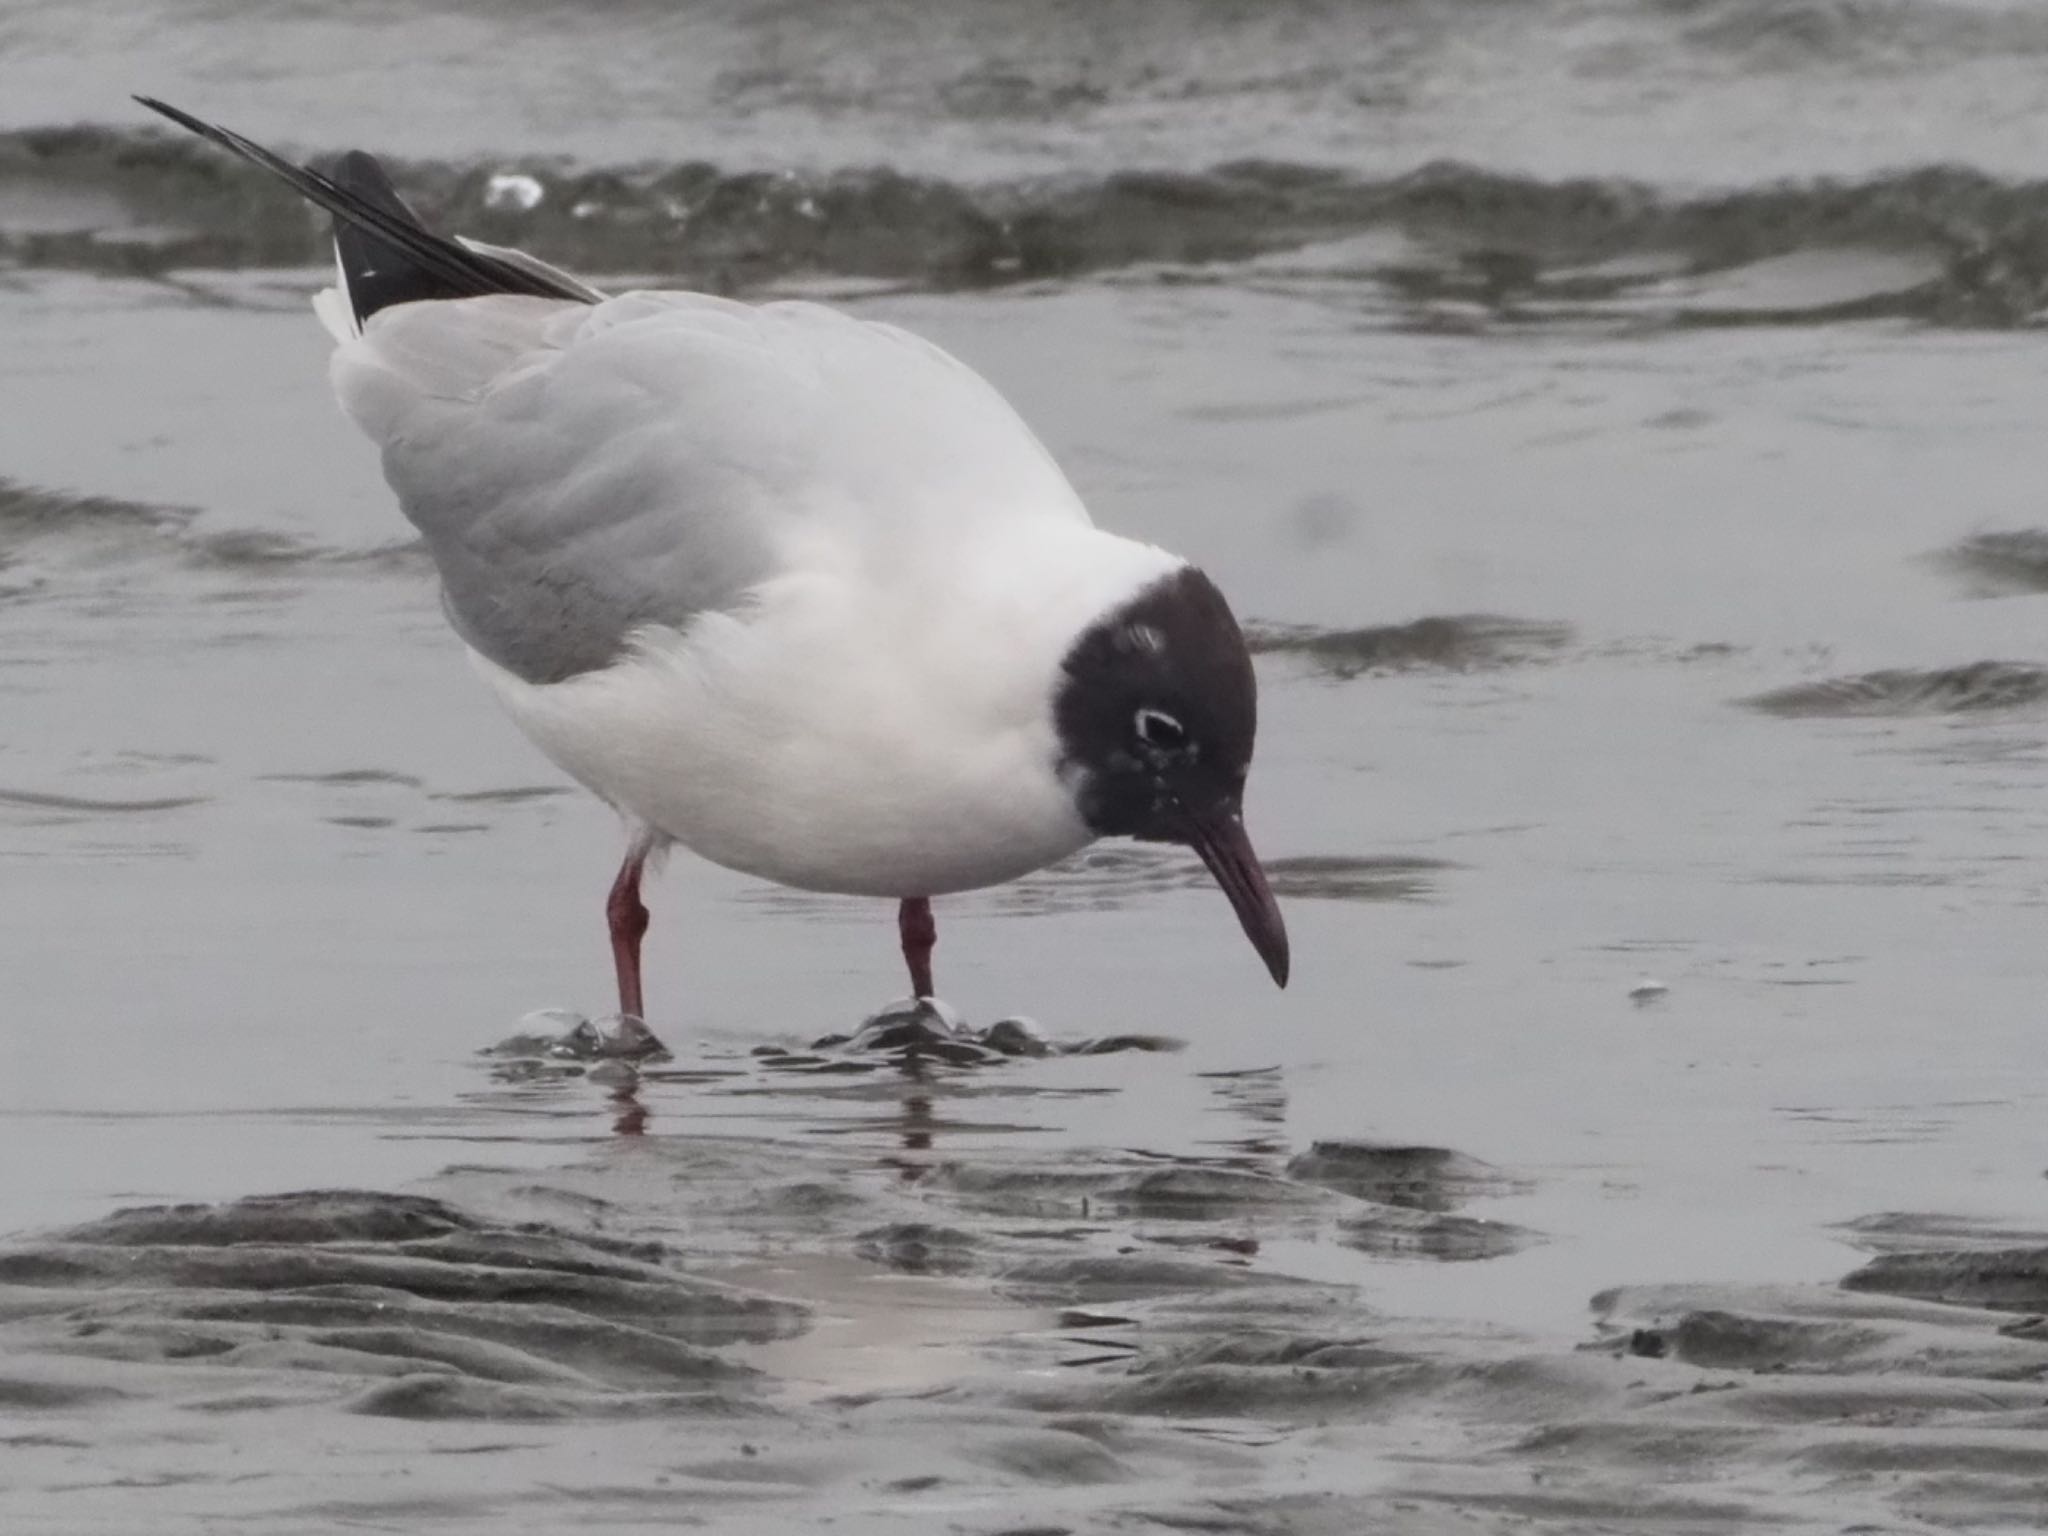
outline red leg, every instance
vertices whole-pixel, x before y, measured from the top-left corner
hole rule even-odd
[[[936,941],[936,928],[929,901],[925,898],[910,898],[902,900],[899,910],[899,930],[904,957],[910,972],[914,995],[921,1000],[933,996],[931,957]]]
[[[646,857],[646,848],[637,845],[628,852],[610,891],[606,908],[615,963],[621,1014],[644,1020],[640,954],[641,942],[650,918],[640,898],[640,881]]]

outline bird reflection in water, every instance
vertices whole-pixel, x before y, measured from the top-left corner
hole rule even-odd
[[[861,1123],[859,1129],[879,1132],[895,1145],[883,1165],[900,1169],[903,1179],[914,1180],[929,1166],[920,1156],[912,1160],[896,1154],[929,1154],[942,1123],[934,1108],[938,1091],[934,1072],[950,1064],[914,1046],[865,1061],[834,1059],[810,1052],[792,1053],[773,1048],[756,1050],[756,1064],[777,1074],[811,1080],[801,1087],[785,1078],[771,1087],[757,1081],[743,1086],[733,1080],[753,1077],[751,1073],[722,1070],[673,1070],[641,1068],[620,1060],[605,1061],[583,1075],[585,1082],[603,1089],[612,1133],[622,1137],[646,1136],[654,1119],[644,1091],[668,1086],[726,1084],[743,1093],[765,1093],[774,1097],[815,1099],[824,1085],[816,1079],[842,1086],[828,1096],[839,1098],[849,1076],[861,1079],[861,1100],[889,1099],[889,1107]],[[900,1082],[899,1090],[891,1092],[892,1079]],[[565,1082],[570,1072],[555,1080]]]
[[[566,1094],[604,1112],[611,1134],[635,1138],[653,1134],[664,1104],[676,1131],[702,1129],[706,1108],[719,1119],[740,1111],[758,1123],[799,1124],[808,1134],[844,1137],[876,1147],[880,1164],[913,1183],[929,1169],[943,1137],[969,1146],[1012,1133],[1060,1131],[1059,1118],[1024,1112],[1029,1105],[1122,1092],[1108,1083],[1049,1082],[1029,1065],[1032,1059],[1175,1051],[1179,1042],[1163,1036],[1116,1034],[1063,1043],[1048,1040],[1029,1019],[1004,1019],[984,1029],[970,1029],[929,1001],[891,1005],[849,1033],[823,1036],[807,1044],[713,1048],[706,1060],[681,1068],[659,1049],[628,1060],[604,1027],[574,1015],[566,1033],[538,1027],[491,1050],[493,1091],[476,1097],[556,1115],[567,1111]],[[1229,1135],[1201,1138],[1228,1162],[1243,1164],[1284,1153],[1286,1091],[1276,1068],[1204,1075],[1215,1094],[1213,1109],[1232,1122]],[[1018,1113],[992,1118],[980,1112],[1000,1102]],[[552,1027],[558,1017],[534,1015],[531,1024]]]

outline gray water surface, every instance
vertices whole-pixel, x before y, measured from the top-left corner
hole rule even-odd
[[[661,6],[288,8],[15,6],[0,25],[0,563],[0,1233],[95,1222],[117,1207],[323,1188],[426,1191],[491,1219],[560,1222],[569,1266],[593,1232],[659,1240],[671,1266],[810,1309],[789,1339],[746,1343],[774,1404],[881,1393],[889,1436],[930,1436],[983,1531],[1012,1487],[1122,1486],[1118,1504],[1071,1495],[1050,1527],[1095,1530],[1178,1485],[1190,1405],[1026,1343],[1156,1260],[1168,1294],[1131,1347],[1226,1351],[1304,1311],[1267,1295],[1234,1323],[1186,1320],[1201,1285],[1317,1286],[1319,1338],[1394,1338],[1447,1371],[1362,1440],[1314,1439],[1319,1407],[1246,1393],[1214,1400],[1247,1487],[1313,1441],[1333,1492],[1385,1487],[1418,1438],[1458,1467],[1453,1508],[1484,1510],[1495,1449],[1573,1412],[1631,1420],[1651,1339],[1689,1384],[1765,1368],[1792,1318],[1878,1329],[1870,1304],[1827,1292],[1899,1214],[1925,1248],[2041,1229],[2048,745],[2038,209],[2040,19],[2024,6],[1872,4],[1268,7],[940,8],[709,7],[682,26]],[[1191,859],[1107,844],[1062,870],[940,904],[939,991],[974,1024],[1025,1013],[1054,1041],[1174,1044],[914,1073],[826,1048],[903,987],[887,907],[769,889],[679,855],[650,892],[649,1007],[675,1058],[638,1080],[482,1055],[544,1007],[601,1015],[612,987],[600,905],[620,849],[611,815],[559,779],[492,708],[439,617],[431,573],[324,385],[314,228],[151,138],[117,93],[140,87],[310,151],[388,148],[439,200],[592,266],[769,294],[819,295],[930,335],[991,376],[1036,427],[1106,524],[1184,551],[1216,575],[1259,641],[1263,721],[1247,816],[1289,912],[1296,977],[1276,994]],[[408,1456],[405,1435],[362,1426],[332,1504],[233,1495],[225,1459],[170,1505],[108,1493],[97,1530],[239,1513],[310,1531],[340,1513],[465,1529],[534,1515],[501,1489],[617,1444],[620,1470],[584,1501],[628,1524],[667,1462],[657,1418],[613,1436],[582,1397],[490,1482],[457,1471],[410,1514],[363,1491]],[[1291,1161],[1322,1141],[1442,1150],[1501,1171],[1421,1228],[1373,1191],[1330,1206]],[[1773,1409],[1742,1407],[1697,1475],[1751,1477],[1761,1503],[1670,1518],[1838,1529],[1839,1447],[1759,1469]],[[1082,1459],[1039,1474],[908,1407],[935,1386],[979,1412],[1109,1414],[1133,1436],[1120,1471]],[[60,1284],[97,1285],[96,1226],[53,1257],[22,1236],[5,1318],[43,1318]],[[81,1407],[25,1475],[23,1518],[45,1520],[106,1427]],[[774,1497],[795,1529],[859,1482],[859,1436]],[[110,1376],[157,1446],[197,1377]],[[1612,1518],[1661,1466],[1621,1430],[1595,1442]],[[1130,1184],[1152,1167],[1267,1181],[1166,1210]],[[300,1341],[261,1367],[329,1429]],[[1719,1310],[1771,1321],[1732,1354],[1680,1320]],[[530,219],[489,202],[507,168],[555,178]],[[1892,1408],[1913,1337],[1855,1358]],[[1619,1360],[1578,1364],[1594,1293],[1606,1300]],[[914,1488],[867,1529],[935,1529]],[[2016,1351],[2026,1341],[1973,1311],[1944,1323]],[[1230,1529],[1320,1529],[1278,1504]],[[915,219],[881,169],[928,180]],[[69,1360],[61,1331],[12,1348]],[[2036,1367],[1970,1354],[1984,1380]],[[2011,1514],[1975,1491],[1961,1524]]]
[[[2035,599],[1966,600],[1935,552],[2028,515],[2030,339],[1935,337],[1885,326],[1626,341],[1528,337],[1476,357],[1472,341],[1336,327],[1319,301],[1113,286],[1074,293],[865,302],[973,357],[1038,423],[1108,521],[1196,556],[1260,619],[1336,631],[1430,615],[1511,614],[1570,626],[1530,654],[1448,651],[1354,675],[1313,650],[1273,649],[1251,820],[1271,858],[1428,860],[1395,894],[1297,881],[1289,908],[1305,963],[1285,996],[1269,994],[1215,893],[1136,858],[943,904],[941,990],[972,1017],[1026,1011],[1057,1035],[1143,1030],[1186,1040],[1184,1056],[1021,1069],[1128,1087],[1113,1103],[1061,1102],[1058,1134],[1189,1150],[1200,1070],[1281,1067],[1290,1134],[1424,1138],[1543,1173],[1560,1243],[1525,1257],[1513,1309],[1566,1325],[1598,1273],[1825,1273],[1839,1263],[1816,1224],[1886,1205],[2005,1209],[2034,1200],[2039,1172],[2021,1155],[2045,1085],[2031,1069],[2043,717],[2034,705],[1787,718],[1740,703],[1763,689],[1864,672],[2026,656]],[[80,1215],[111,1195],[224,1195],[244,1188],[253,1144],[283,1183],[315,1181],[344,1149],[390,1176],[446,1158],[444,1138],[600,1135],[605,1111],[492,1127],[473,1052],[543,1004],[602,1011],[608,982],[599,900],[619,845],[607,813],[561,787],[492,710],[447,638],[416,560],[367,557],[394,533],[373,472],[322,395],[315,335],[294,306],[236,311],[37,278],[9,297],[16,398],[0,447],[21,483],[205,509],[133,516],[118,502],[14,521],[5,816],[19,1015],[7,1124],[62,1180],[11,1189],[10,1225]],[[657,888],[649,983],[660,1029],[687,1053],[844,1030],[900,986],[886,910],[764,889],[682,857]],[[756,1111],[712,1086],[653,1096],[655,1128]],[[133,428],[94,464],[79,441],[107,420]],[[1672,989],[1650,1008],[1627,996],[1646,974]],[[181,388],[141,360],[176,355]]]

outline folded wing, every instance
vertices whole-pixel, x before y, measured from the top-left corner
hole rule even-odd
[[[741,610],[761,584],[884,561],[909,593],[987,520],[1084,522],[1087,514],[1048,454],[992,386],[938,348],[904,332],[804,302],[752,306],[685,292],[635,292],[613,298],[523,253],[437,235],[417,220],[373,158],[356,151],[326,176],[163,103],[144,104],[281,179],[335,217],[340,289],[315,303],[339,343],[331,374],[343,406],[381,448],[386,477],[436,558],[453,624],[478,651],[529,682],[554,682],[607,665],[649,626],[685,630],[700,614]]]
[[[434,552],[455,626],[482,653],[529,681],[553,681],[608,664],[644,626],[684,629],[698,613],[738,609],[757,585],[785,571],[821,570],[878,558],[942,567],[946,550],[986,517],[1037,516],[1085,522],[1085,512],[1051,459],[992,387],[943,352],[907,334],[804,303],[749,306],[689,293],[633,293],[592,306],[515,296],[403,305],[381,313],[335,355],[332,374],[342,404],[383,450],[386,477]]]

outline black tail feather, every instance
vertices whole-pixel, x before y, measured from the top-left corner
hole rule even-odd
[[[333,177],[295,165],[250,140],[147,96],[136,96],[140,104],[275,175],[336,219],[336,244],[348,297],[359,323],[386,306],[410,301],[515,294],[588,301],[590,291],[542,268],[521,266],[490,253],[477,251],[427,230],[400,198],[374,158],[357,150],[343,157]]]
[[[405,249],[369,229],[338,216],[334,223],[335,252],[347,299],[359,325],[381,309],[405,302],[474,296],[476,289],[449,281],[448,277],[415,261]],[[377,160],[362,151],[350,151],[337,163],[330,180],[339,189],[424,233],[424,225],[402,199]]]

